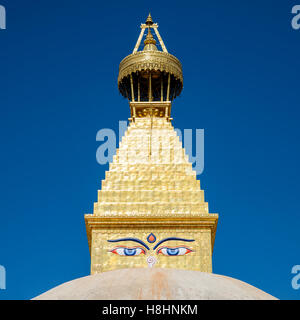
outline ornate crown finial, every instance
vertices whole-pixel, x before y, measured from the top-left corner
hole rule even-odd
[[[182,66],[179,60],[168,52],[158,31],[158,24],[153,22],[150,13],[145,23],[141,23],[141,31],[135,46],[133,52],[122,60],[119,67],[118,86],[120,93],[129,100],[131,111],[132,121],[138,116],[141,117],[146,116],[149,112],[155,116],[170,118],[171,102],[181,93],[183,86]],[[146,29],[148,29],[147,35],[144,41],[144,48],[139,50]],[[154,109],[158,112],[156,115],[152,108],[154,104],[161,106]],[[157,48],[157,42],[160,45],[160,49]]]
[[[149,25],[153,25],[153,21],[150,12],[146,20],[146,25],[151,26]]]

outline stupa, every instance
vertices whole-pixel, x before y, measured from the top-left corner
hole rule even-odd
[[[66,283],[43,294],[37,299],[272,299],[273,297],[249,285],[234,279],[212,274],[212,256],[218,219],[218,214],[209,213],[208,204],[204,198],[204,191],[200,189],[200,182],[172,125],[171,110],[173,100],[181,93],[183,86],[182,66],[179,60],[168,52],[158,30],[158,23],[153,23],[150,13],[145,23],[141,24],[141,31],[133,52],[122,60],[119,67],[118,86],[120,92],[129,102],[131,115],[128,128],[124,136],[102,183],[102,188],[98,192],[98,200],[94,205],[93,214],[85,214],[86,229],[91,257],[91,275]],[[139,49],[145,32],[147,32],[143,48]]]

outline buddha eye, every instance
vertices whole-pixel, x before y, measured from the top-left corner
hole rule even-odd
[[[118,255],[123,256],[137,256],[141,254],[145,254],[145,249],[141,247],[131,247],[120,246],[116,247],[109,251],[111,252]]]
[[[179,256],[187,254],[193,251],[187,247],[165,247],[165,246],[157,249],[156,253],[158,254],[162,254],[166,256]]]

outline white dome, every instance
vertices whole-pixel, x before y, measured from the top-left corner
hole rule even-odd
[[[228,277],[214,274],[195,271],[172,269],[148,268],[130,268],[111,271],[79,278],[65,283],[54,288],[34,298],[40,300],[268,300],[276,298],[244,282]]]

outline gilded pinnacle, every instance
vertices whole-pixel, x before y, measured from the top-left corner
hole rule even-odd
[[[149,25],[153,25],[153,21],[150,12],[146,20],[146,25],[151,26]]]
[[[164,117],[170,118],[170,104],[181,92],[183,85],[182,67],[179,60],[168,52],[160,35],[158,29],[158,23],[153,23],[150,13],[145,23],[141,25],[141,30],[133,52],[122,60],[119,67],[118,84],[119,90],[123,96],[129,100],[129,103],[138,103],[140,106],[131,106],[131,116],[133,121],[140,114],[143,116],[142,110],[146,107],[142,103],[151,102],[156,102],[163,103],[158,114]],[[144,48],[139,51],[145,32]],[[162,50],[156,47],[158,42]]]

